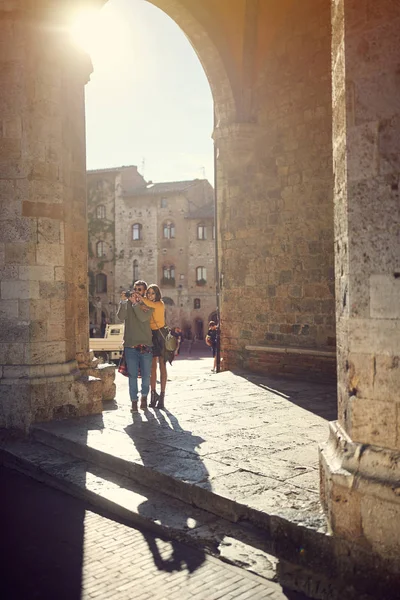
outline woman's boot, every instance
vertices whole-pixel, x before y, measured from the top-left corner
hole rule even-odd
[[[165,392],[161,392],[158,399],[157,406],[158,409],[163,409],[165,408],[164,403]]]
[[[147,408],[147,396],[143,396],[142,394],[140,404],[140,409],[142,410],[146,410]]]
[[[159,399],[159,396],[156,390],[151,390],[151,399],[148,407],[155,408]]]

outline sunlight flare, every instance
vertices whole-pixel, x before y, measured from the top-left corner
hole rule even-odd
[[[129,45],[129,30],[120,13],[111,5],[106,5],[101,9],[88,9],[82,10],[74,16],[70,29],[71,38],[75,44],[87,52],[91,57],[94,62],[98,61],[111,60],[120,54],[126,52]]]

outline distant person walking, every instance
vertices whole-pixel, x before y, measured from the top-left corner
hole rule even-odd
[[[217,367],[217,349],[219,341],[219,332],[217,324],[213,321],[209,321],[209,328],[206,337],[206,344],[212,348],[213,361],[213,365],[212,372],[216,373]]]
[[[120,320],[125,322],[124,335],[124,351],[128,370],[129,380],[129,389],[132,413],[138,411],[138,376],[140,367],[141,379],[141,391],[140,408],[144,411],[147,407],[147,397],[149,392],[151,371],[153,355],[153,345],[152,334],[150,326],[150,319],[154,310],[148,308],[144,311],[139,302],[139,297],[144,296],[147,288],[146,282],[142,281],[136,281],[134,285],[134,293],[121,292],[119,308],[118,307],[117,316]]]
[[[186,338],[188,341],[188,354],[191,355],[193,343],[193,337],[191,329],[188,329],[187,333],[186,334]]]
[[[176,338],[177,342],[177,348],[175,352],[175,356],[180,354],[181,347],[183,340],[183,336],[181,328],[178,326],[172,329],[172,335]]]

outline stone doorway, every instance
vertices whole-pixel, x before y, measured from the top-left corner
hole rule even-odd
[[[196,319],[195,324],[195,335],[197,340],[203,340],[204,338],[204,324],[202,319]]]

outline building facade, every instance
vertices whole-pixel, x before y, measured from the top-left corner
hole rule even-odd
[[[91,321],[100,333],[102,321],[114,321],[121,291],[131,288],[134,281],[140,279],[160,285],[166,308],[168,325],[181,327],[186,335],[203,339],[209,320],[216,317],[214,195],[212,186],[205,180],[180,181],[154,184],[145,182],[135,166],[89,171],[87,183],[88,191],[89,312]]]

